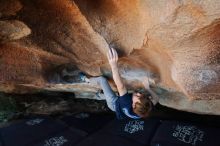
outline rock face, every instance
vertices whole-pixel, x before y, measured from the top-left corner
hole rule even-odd
[[[18,11],[22,9],[22,5],[19,0],[0,0],[0,7],[1,5],[0,10],[0,18],[5,18],[13,16],[15,16]]]
[[[23,23],[19,21],[14,20],[12,21],[0,21],[0,42],[4,42],[16,40],[26,36],[30,34],[31,32],[31,30]]]
[[[17,20],[26,25],[26,33],[22,33],[21,37],[17,37],[14,42],[2,42],[0,46],[0,73],[1,91],[22,93],[27,92],[33,92],[43,90],[68,91],[77,92],[82,97],[86,92],[91,93],[95,92],[97,87],[92,86],[90,91],[88,87],[83,91],[83,86],[74,84],[64,84],[63,80],[55,80],[51,82],[51,76],[58,75],[63,71],[66,71],[66,66],[75,66],[74,69],[83,71],[92,76],[97,76],[103,74],[111,79],[111,74],[106,55],[109,47],[115,47],[119,54],[119,65],[121,74],[125,83],[130,90],[141,87],[141,81],[144,76],[148,76],[155,81],[154,89],[160,97],[160,104],[174,108],[187,111],[204,114],[211,114],[220,115],[220,22],[220,0],[201,1],[203,0],[172,0],[168,1],[164,0],[97,0],[55,0],[51,1],[39,0],[10,0],[7,4],[17,3],[17,7],[12,7],[8,10],[3,8],[6,5],[0,5],[0,13],[5,14],[4,17],[0,18],[2,23],[6,23]],[[9,37],[14,28],[9,29],[3,29]],[[31,29],[31,35],[21,38],[29,34],[28,27]],[[76,87],[77,91],[72,88]],[[59,67],[59,71],[55,70]]]

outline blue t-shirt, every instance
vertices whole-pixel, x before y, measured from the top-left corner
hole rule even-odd
[[[118,119],[124,119],[129,118],[136,119],[140,119],[140,117],[136,114],[133,112],[132,103],[132,94],[125,93],[127,94],[124,95],[119,97],[116,102],[116,115]]]

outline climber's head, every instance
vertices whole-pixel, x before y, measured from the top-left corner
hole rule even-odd
[[[135,91],[132,96],[132,102],[133,112],[142,118],[145,118],[149,116],[150,111],[151,111],[153,106],[152,102],[149,97],[150,97],[150,94],[147,92],[145,92]]]

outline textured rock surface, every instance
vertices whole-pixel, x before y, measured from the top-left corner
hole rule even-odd
[[[22,5],[19,0],[0,0],[0,7],[1,5],[0,10],[0,18],[9,17],[15,16],[17,12],[21,9],[22,9]]]
[[[12,21],[0,21],[0,42],[6,42],[16,40],[26,36],[30,34],[31,32],[31,30],[23,23],[19,21],[14,20]]]
[[[71,78],[75,71],[81,70],[92,76],[97,76],[103,74],[111,79],[111,74],[106,55],[109,46],[117,48],[120,57],[119,61],[120,71],[124,81],[130,90],[141,87],[141,81],[144,76],[148,76],[155,81],[154,89],[160,96],[160,104],[182,110],[205,114],[213,114],[220,115],[220,22],[220,0],[214,0],[205,1],[199,0],[172,0],[168,1],[164,0],[94,0],[55,0],[51,1],[37,0],[10,0],[7,4],[17,3],[17,5],[11,5],[10,9],[14,14],[5,13],[4,17],[0,17],[1,21],[9,21],[19,20],[28,26],[32,32],[29,36],[13,42],[2,43],[0,46],[0,71],[1,91],[22,93],[35,92],[43,90],[66,91],[75,92],[80,96],[94,95],[94,92],[99,88],[91,85],[77,84],[66,84],[66,82],[72,82],[77,81]],[[6,4],[0,6],[0,13],[3,14],[3,10]],[[65,69],[69,66],[74,66],[73,68]]]

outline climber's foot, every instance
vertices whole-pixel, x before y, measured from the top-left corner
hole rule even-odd
[[[89,83],[90,81],[88,77],[87,79],[87,76],[82,72],[79,73],[80,81],[83,82]]]

